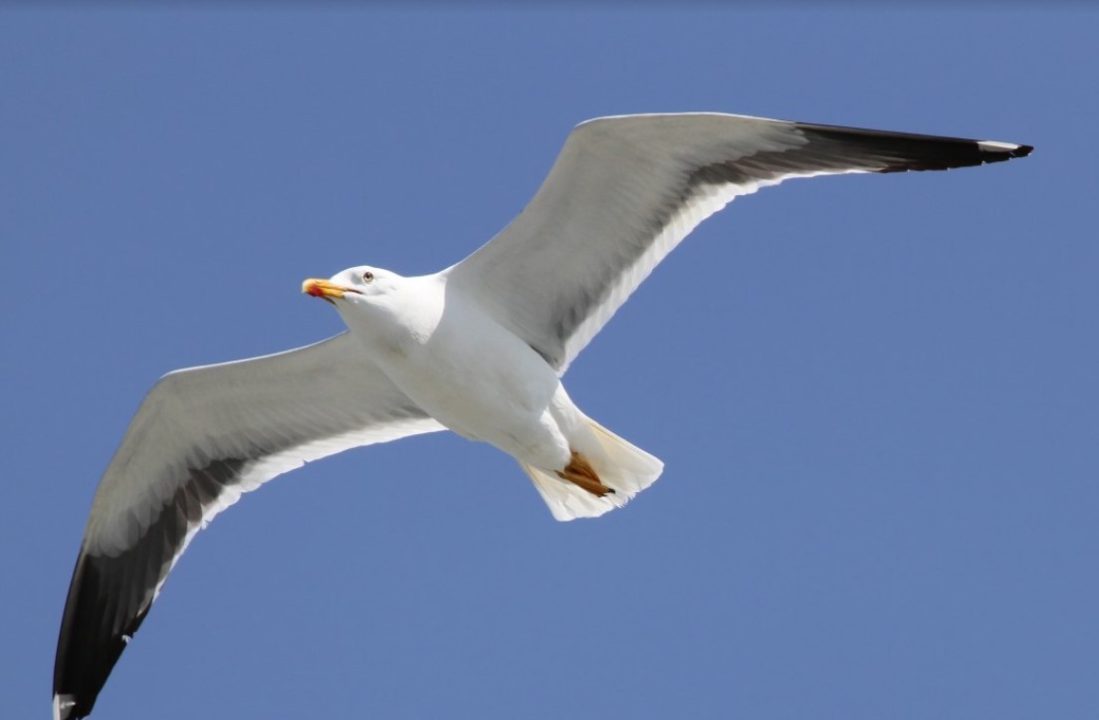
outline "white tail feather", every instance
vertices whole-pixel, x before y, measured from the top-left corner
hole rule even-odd
[[[520,462],[521,466],[530,477],[555,518],[561,522],[584,517],[597,517],[615,508],[623,506],[639,492],[655,482],[663,470],[663,463],[657,458],[626,441],[589,418],[585,418],[591,433],[587,441],[572,449],[582,452],[598,475],[603,484],[613,489],[614,493],[598,497],[552,473]]]

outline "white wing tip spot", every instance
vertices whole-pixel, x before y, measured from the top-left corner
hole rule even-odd
[[[983,141],[978,141],[978,146],[982,149],[992,151],[998,151],[1011,152],[1019,149],[1021,145],[1010,143],[997,141],[985,140]]]
[[[66,694],[54,694],[52,704],[53,720],[62,720],[69,717],[68,711],[75,705],[75,701],[72,695]]]

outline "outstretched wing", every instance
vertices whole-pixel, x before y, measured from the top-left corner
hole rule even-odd
[[[531,202],[509,226],[469,257],[448,270],[449,277],[511,331],[519,335],[561,373],[655,267],[697,225],[737,197],[790,178],[843,173],[937,170],[995,162],[1028,155],[1032,148],[1015,144],[888,132],[709,113],[607,117],[586,121],[572,131],[545,181]]]
[[[174,372],[161,379],[145,398],[97,490],[69,590],[55,659],[54,720],[87,716],[118,657],[150,609],[170,570],[196,532],[223,510],[271,478],[311,461],[355,447],[443,429],[401,392],[358,350],[349,334],[343,334],[314,345],[274,355]]]

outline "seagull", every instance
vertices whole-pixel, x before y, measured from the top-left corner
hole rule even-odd
[[[147,394],[96,490],[67,596],[56,654],[52,706],[55,720],[86,717],[120,656],[145,618],[171,570],[197,532],[247,492],[302,464],[354,448],[444,429],[494,446],[517,460],[557,520],[595,517],[622,506],[662,475],[663,463],[583,414],[560,381],[571,363],[661,260],[700,223],[736,198],[789,179],[831,174],[939,170],[1023,158],[1033,150],[1027,145],[872,130],[714,113],[617,115],[585,121],[573,129],[535,197],[509,226],[461,262],[431,275],[408,277],[381,268],[359,266],[303,283],[302,292],[333,304],[348,331],[309,346],[255,358],[174,371],[161,378]]]

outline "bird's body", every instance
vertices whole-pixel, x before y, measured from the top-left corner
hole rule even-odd
[[[790,178],[849,173],[948,169],[1026,156],[1032,148],[1015,144],[875,131],[710,113],[610,117],[586,122],[574,129],[537,195],[508,227],[462,262],[434,274],[411,277],[360,265],[323,280],[308,280],[302,289],[337,306],[349,332],[303,348],[267,356],[169,373],[150,390],[98,487],[77,560],[62,621],[55,667],[53,708],[55,720],[87,716],[114,665],[147,614],[173,566],[198,530],[247,492],[304,463],[355,447],[446,429],[492,445],[517,459],[558,520],[597,516],[622,505],[658,479],[664,464],[588,418],[572,401],[560,380],[572,361],[663,258],[701,222],[735,198]]]
[[[485,442],[514,457],[532,478],[559,520],[596,516],[622,504],[656,479],[663,464],[600,428],[579,410],[567,393],[556,370],[527,343],[484,310],[459,282],[451,283],[448,271],[425,276],[403,277],[391,271],[363,266],[345,270],[326,281],[307,281],[306,291],[332,299],[347,325],[357,351],[424,412],[446,428],[470,440]],[[586,468],[577,479],[581,488],[598,489],[591,498],[551,479],[568,480],[575,457]],[[607,453],[632,455],[641,462],[640,473],[624,473]]]
[[[554,370],[524,342],[479,309],[459,290],[448,291],[445,273],[405,278],[379,269],[353,268],[332,278],[343,286],[355,283],[356,273],[375,272],[375,283],[389,282],[391,288],[385,300],[361,313],[342,312],[352,336],[391,381],[429,415],[449,429],[468,439],[486,442],[524,462],[549,470],[563,468],[569,459],[569,435],[575,433],[581,415],[572,404]]]

